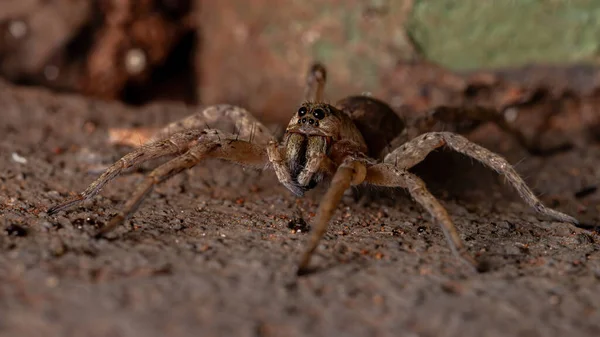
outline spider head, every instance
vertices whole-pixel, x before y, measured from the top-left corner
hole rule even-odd
[[[328,155],[332,144],[339,139],[341,120],[339,115],[341,112],[328,104],[320,103],[306,102],[300,106],[291,119],[286,131],[284,142],[286,158],[290,174],[296,185],[296,190],[293,192],[299,195],[305,191],[315,187],[317,183],[321,180],[323,176],[322,172],[315,172],[311,178],[304,178],[302,173],[305,169],[308,163],[310,158],[320,155]]]
[[[320,136],[337,138],[340,120],[336,113],[339,111],[330,105],[325,103],[306,102],[302,104],[291,119],[286,132],[293,133],[299,133],[308,136]]]

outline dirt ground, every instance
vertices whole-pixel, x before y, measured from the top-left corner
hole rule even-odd
[[[501,179],[468,160],[435,154],[418,168],[452,215],[471,253],[490,263],[491,271],[474,275],[452,256],[440,229],[402,192],[381,191],[371,202],[356,203],[350,195],[343,198],[314,262],[318,272],[297,280],[293,272],[307,237],[305,232],[294,232],[288,225],[299,214],[310,223],[324,189],[317,189],[299,200],[278,183],[270,171],[260,173],[218,162],[208,162],[165,183],[149,196],[132,219],[107,239],[93,240],[90,235],[117,211],[150,166],[118,178],[93,201],[49,217],[44,210],[73,193],[83,190],[103,169],[130,149],[108,144],[107,131],[109,127],[159,126],[193,112],[193,108],[180,105],[154,105],[134,111],[124,106],[72,96],[59,96],[35,89],[17,89],[0,82],[0,316],[0,336],[500,336],[600,336],[600,237],[593,226],[599,221],[600,193],[593,190],[600,179],[600,146],[590,144],[548,157],[530,157],[504,135],[486,138],[485,145],[498,150],[500,142],[514,144],[502,153],[512,162],[546,203],[581,219],[587,230],[543,219],[518,200]],[[443,170],[427,171],[429,165]]]

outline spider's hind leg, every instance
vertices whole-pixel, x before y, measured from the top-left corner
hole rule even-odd
[[[327,74],[325,66],[319,63],[314,63],[310,68],[307,74],[305,91],[304,96],[305,101],[318,102],[322,102],[324,98],[324,88],[326,80]]]
[[[127,139],[132,138],[137,142],[134,144],[126,140],[125,144],[136,146],[140,143],[149,143],[170,137],[172,135],[186,130],[199,129],[212,129],[227,130],[235,134],[237,138],[247,140],[253,143],[265,145],[270,141],[274,139],[272,132],[247,110],[237,106],[226,104],[203,107],[197,112],[167,125],[150,133],[144,130],[125,128],[127,129],[116,129],[112,130],[117,143],[119,138]],[[133,133],[137,137],[130,137]]]
[[[506,133],[510,135],[524,148],[532,155],[545,155],[570,148],[570,144],[563,144],[550,148],[542,148],[540,141],[543,129],[547,127],[554,113],[546,113],[543,117],[542,123],[533,137],[528,137],[518,128],[508,121],[503,111],[492,108],[474,105],[475,106],[463,106],[459,107],[443,106],[436,107],[430,110],[424,115],[413,119],[410,124],[412,127],[408,132],[409,136],[413,137],[419,134],[436,131],[435,129],[441,126],[445,131],[449,131],[461,134],[465,134],[474,130],[481,125],[489,122],[493,123]]]
[[[408,169],[424,160],[427,155],[432,151],[445,145],[458,152],[475,159],[505,177],[509,184],[513,186],[524,201],[538,212],[557,220],[577,224],[578,222],[575,218],[545,206],[535,195],[516,171],[505,158],[486,149],[468,140],[464,137],[459,135],[447,132],[431,132],[420,136],[404,144],[393,151],[385,157],[384,162],[390,164],[394,165],[400,169]]]

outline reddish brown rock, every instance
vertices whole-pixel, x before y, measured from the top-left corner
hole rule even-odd
[[[288,2],[274,10],[277,1],[260,0],[251,2],[238,0],[225,2],[199,1],[201,54],[197,54],[197,68],[201,82],[199,94],[203,103],[211,104],[221,102],[238,103],[244,105],[267,121],[285,121],[302,99],[305,73],[312,62],[317,61],[323,62],[329,69],[326,97],[333,102],[347,95],[368,91],[373,92],[378,91],[382,74],[391,69],[398,59],[412,55],[411,48],[403,28],[403,22],[410,9],[410,1],[398,1],[377,6],[356,0],[340,1],[313,0],[300,2]]]

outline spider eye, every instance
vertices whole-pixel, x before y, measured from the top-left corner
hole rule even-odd
[[[325,111],[322,109],[318,108],[313,111],[313,116],[318,119],[320,120],[324,118],[325,116]]]
[[[307,111],[307,108],[306,107],[303,107],[299,108],[298,112],[298,116],[302,117],[302,116],[306,115]]]

